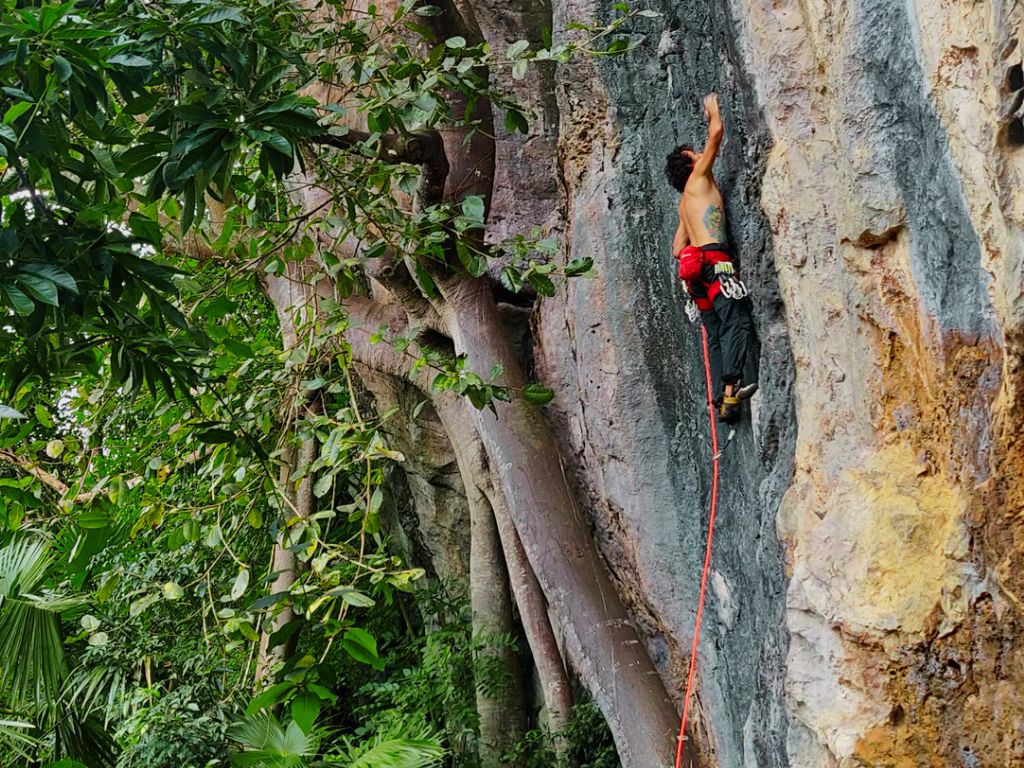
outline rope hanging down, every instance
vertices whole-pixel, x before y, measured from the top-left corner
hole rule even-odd
[[[685,690],[680,730],[677,742],[675,768],[681,768],[691,697],[693,689],[701,627],[706,594],[707,582],[710,568],[717,503],[720,457],[711,375],[707,332],[702,324],[701,329],[712,447],[713,471],[706,550],[701,580],[699,598]]]

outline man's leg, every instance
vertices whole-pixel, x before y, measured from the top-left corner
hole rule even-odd
[[[723,401],[719,411],[719,418],[723,423],[734,424],[740,417],[741,400],[753,394],[756,384],[738,387],[743,373],[747,350],[752,332],[753,326],[747,302],[742,299],[731,299],[721,294],[714,300],[714,308],[721,322],[722,364],[722,379],[724,391]]]
[[[731,299],[720,294],[714,298],[714,310],[720,322],[721,364],[721,382],[728,387],[734,386],[742,377],[748,348],[753,328],[752,320],[747,301]]]
[[[719,402],[722,394],[722,358],[721,321],[714,309],[701,311],[701,321],[707,333],[711,379],[715,402]]]

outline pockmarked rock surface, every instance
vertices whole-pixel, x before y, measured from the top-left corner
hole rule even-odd
[[[699,330],[686,322],[669,248],[676,223],[675,198],[661,177],[665,154],[681,141],[703,142],[702,95],[714,89],[721,94],[727,138],[715,171],[726,197],[730,237],[752,290],[758,340],[748,365],[761,384],[750,415],[725,450],[714,566],[698,666],[699,743],[715,765],[733,768],[896,766],[1007,766],[1024,764],[1024,568],[1024,441],[1019,440],[1024,412],[1024,126],[1021,121],[1024,8],[969,0],[687,0],[649,0],[658,18],[639,18],[622,34],[637,46],[623,58],[577,61],[513,85],[522,98],[542,105],[526,139],[499,134],[494,239],[543,223],[565,239],[564,258],[593,257],[598,276],[574,281],[535,306],[527,345],[536,376],[557,393],[547,412],[561,440],[566,470],[615,580],[667,685],[678,701],[693,627],[710,481],[710,454]],[[585,0],[478,3],[481,28],[496,50],[550,25],[556,41],[572,34],[569,22],[611,16],[610,4]],[[417,492],[421,518],[433,502],[426,485]]]

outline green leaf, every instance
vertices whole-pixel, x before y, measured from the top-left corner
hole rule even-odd
[[[20,290],[12,285],[7,285],[2,288],[8,299],[10,304],[17,313],[23,315],[29,315],[34,311],[35,305],[33,301]]]
[[[340,596],[344,602],[355,607],[371,607],[375,605],[375,601],[365,594],[349,586],[334,587],[326,593],[327,595]]]
[[[109,526],[111,522],[110,517],[104,509],[95,507],[86,510],[78,514],[75,518],[76,523],[82,528],[86,530],[100,530]]]
[[[290,159],[293,155],[293,149],[291,144],[284,136],[274,133],[260,132],[262,145]]]
[[[228,20],[239,22],[245,21],[240,9],[235,7],[222,7],[209,12],[196,19],[195,23],[200,24],[213,24]]]
[[[71,78],[73,74],[72,66],[69,61],[61,56],[54,56],[54,68],[61,83],[65,82]]]
[[[612,42],[605,51],[604,53],[608,55],[620,55],[627,52],[631,48],[629,41],[625,39],[619,39]]]
[[[362,753],[353,761],[347,764],[346,768],[430,768],[441,765],[446,753],[444,749],[435,741],[424,739],[389,739],[380,741]]]
[[[167,581],[162,588],[163,594],[166,599],[172,601],[180,599],[184,596],[184,590],[180,585],[173,581]]]
[[[319,696],[309,691],[303,691],[291,702],[291,717],[297,723],[304,733],[308,734],[312,732],[313,725],[321,710],[321,700]]]
[[[209,301],[201,303],[196,310],[196,315],[202,317],[213,320],[221,319],[238,308],[238,304],[225,296],[221,296]]]
[[[53,423],[52,419],[46,408],[40,404],[37,404],[34,408],[34,413],[37,420],[41,425],[47,428],[53,428]]]
[[[259,636],[256,632],[251,623],[247,621],[241,621],[236,624],[238,630],[242,636],[254,643],[259,642]]]
[[[88,640],[88,645],[95,647],[103,647],[109,642],[109,638],[106,632],[101,631],[90,636]]]
[[[53,306],[59,306],[57,285],[45,278],[32,274],[23,272],[18,275],[18,281],[28,292],[40,302]]]
[[[527,40],[519,40],[511,45],[507,51],[506,55],[509,60],[513,60],[519,57],[529,49],[531,43]]]
[[[230,593],[231,600],[237,600],[243,596],[248,587],[250,578],[250,573],[248,569],[242,568],[237,575],[234,581]]]
[[[108,151],[102,147],[98,146],[94,146],[91,150],[91,152],[98,165],[108,177],[117,177],[121,175],[112,157]]]
[[[428,298],[436,298],[439,294],[436,284],[424,265],[417,259],[414,270],[418,284]]]
[[[290,597],[290,592],[283,591],[264,596],[253,601],[248,607],[248,610],[261,610],[272,606]]]
[[[529,124],[524,114],[516,109],[508,109],[505,114],[505,129],[510,134],[518,132],[524,134],[529,134]]]
[[[14,104],[6,110],[3,118],[3,122],[8,125],[12,124],[15,120],[34,106],[32,102],[21,101]]]
[[[378,656],[376,639],[366,630],[359,628],[350,628],[345,633],[342,639],[342,647],[356,660],[369,665],[379,670],[383,668],[383,662]]]
[[[528,280],[532,287],[536,290],[539,295],[546,297],[550,297],[554,296],[556,292],[554,284],[547,275],[536,272],[531,272],[528,276]]]
[[[129,616],[133,618],[141,614],[158,600],[159,596],[155,594],[148,594],[133,601],[129,607]]]
[[[117,573],[111,573],[104,581],[96,593],[96,598],[99,603],[104,603],[108,601],[119,584],[121,579],[121,575]]]
[[[245,711],[245,715],[251,715],[258,711],[275,705],[288,692],[295,688],[294,682],[282,682],[272,686],[251,700]]]
[[[455,36],[450,38],[445,41],[445,45],[449,48],[457,50],[465,48],[467,44],[466,38],[459,36]]]
[[[485,213],[485,204],[483,198],[477,195],[469,195],[462,200],[461,207],[464,216],[478,222],[483,222]]]
[[[523,390],[523,398],[534,405],[546,405],[553,399],[554,393],[549,389],[539,384],[531,383],[526,386]]]
[[[565,267],[565,275],[568,277],[583,275],[591,270],[593,266],[593,259],[589,257],[584,257],[571,260]]]
[[[334,474],[328,473],[321,476],[314,485],[314,495],[318,498],[322,498],[329,493],[333,486],[334,480]]]
[[[502,267],[499,277],[503,285],[509,290],[514,293],[518,293],[523,287],[522,273],[514,267],[510,266]]]
[[[68,272],[54,265],[40,262],[28,262],[20,266],[21,271],[33,274],[50,281],[58,286],[74,293],[78,292],[77,284],[75,280]]]

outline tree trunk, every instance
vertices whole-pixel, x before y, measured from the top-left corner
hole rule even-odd
[[[508,679],[504,681],[489,680],[486,670],[477,664],[476,704],[480,720],[480,745],[479,754],[482,768],[498,768],[502,754],[526,733],[525,700],[518,656],[514,648],[489,649],[486,644],[495,640],[497,635],[515,636],[511,599],[498,532],[490,505],[481,490],[463,473],[471,516],[470,587],[473,632],[476,640],[483,642],[482,654],[492,657]]]
[[[450,395],[435,396],[436,409],[454,446],[480,438],[497,481],[495,490],[504,495],[513,522],[561,632],[569,658],[608,721],[622,761],[627,768],[663,768],[673,765],[678,725],[677,713],[609,578],[588,527],[568,487],[554,438],[540,410],[517,397],[512,403],[496,403],[497,417],[488,410],[474,410],[467,402],[457,401],[475,427],[472,431],[460,424],[458,408],[445,404]],[[496,306],[486,281],[456,279],[441,284],[448,303],[441,306],[459,352],[467,353],[474,370],[487,372],[494,363],[502,364],[506,384],[520,388],[525,380],[499,321]],[[369,335],[384,325],[398,335],[406,326],[396,307],[383,308],[366,299],[355,299],[347,304],[352,324],[346,336],[355,358],[378,370],[409,377],[409,363],[387,343],[369,344]],[[421,370],[415,383],[429,392],[429,381]],[[701,765],[695,752],[688,747],[687,758],[694,765]]]
[[[674,764],[677,713],[617,594],[565,478],[555,439],[540,410],[518,397],[509,403],[495,403],[497,416],[486,409],[475,412],[475,421],[490,462],[495,470],[522,543],[557,620],[572,663],[586,681],[611,728],[623,764],[631,768],[662,768]],[[447,317],[457,352],[467,355],[473,370],[486,372],[500,363],[507,386],[522,387],[525,380],[501,326],[490,287],[484,281],[452,278],[439,283],[449,309]]]
[[[562,734],[568,724],[572,709],[573,697],[567,673],[557,640],[554,634],[542,590],[530,564],[500,490],[492,488],[489,492],[509,574],[509,578],[539,679],[547,713],[547,727],[554,737],[556,752],[561,753],[566,745]]]
[[[271,595],[288,592],[298,577],[301,564],[286,544],[288,528],[285,521],[292,517],[307,518],[315,512],[316,501],[313,491],[313,479],[306,470],[318,457],[318,444],[311,434],[298,445],[286,445],[282,451],[279,484],[287,509],[283,519],[279,520],[281,528],[273,548],[270,569],[276,575],[270,586]],[[293,349],[298,342],[298,329],[294,317],[304,315],[306,309],[313,306],[314,290],[302,280],[299,265],[291,264],[289,275],[284,278],[269,278],[265,287],[278,315],[284,348]],[[296,618],[289,601],[284,601],[268,608],[269,621],[261,631],[253,686],[258,690],[271,679],[274,669],[294,654],[299,633],[294,632],[271,649],[271,637]],[[316,415],[323,412],[323,404],[318,394],[295,393],[293,411],[282,428],[296,430],[299,417]],[[302,476],[297,485],[293,479],[297,476]]]
[[[476,460],[462,472],[467,485],[471,482],[481,488],[490,502],[512,591],[537,672],[548,717],[548,728],[555,736],[556,749],[560,750],[565,743],[557,736],[568,725],[573,699],[567,673],[557,640],[552,629],[544,596],[512,521],[503,493],[482,460]],[[465,446],[462,450],[456,448],[456,454],[471,451],[483,458],[484,449],[469,410],[468,402],[447,393],[433,397],[433,405],[452,443]],[[465,479],[466,469],[474,474],[473,480]]]
[[[294,612],[290,602],[284,601],[267,609],[268,613],[267,625],[261,630],[254,682],[254,688],[258,691],[271,681],[275,666],[284,661],[288,655],[288,643],[270,649],[271,636],[294,619]],[[287,530],[283,526],[274,544],[271,558],[270,571],[276,575],[270,587],[271,594],[289,591],[297,577],[295,553],[283,546]],[[292,504],[297,506],[297,494],[289,479],[296,466],[299,451],[292,445],[285,448],[280,470],[279,485]]]
[[[315,497],[313,491],[313,477],[307,474],[301,478],[297,486],[292,478],[297,474],[307,472],[307,468],[317,459],[318,447],[316,439],[311,436],[303,440],[298,447],[290,446],[285,449],[284,462],[281,468],[280,483],[283,492],[294,507],[294,516],[305,519],[315,513]],[[294,654],[299,634],[295,631],[284,641],[270,648],[271,637],[294,619],[294,612],[289,602],[282,602],[279,610],[275,611],[276,606],[270,607],[270,625],[261,631],[254,682],[257,689],[261,688],[270,678],[275,668]],[[271,563],[271,572],[277,574],[270,586],[270,594],[288,592],[299,576],[301,565],[293,551],[286,547],[288,527],[281,520],[281,530],[274,544]],[[308,416],[322,411],[319,398],[314,397],[304,408]]]

